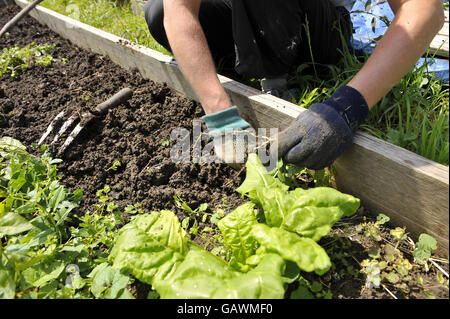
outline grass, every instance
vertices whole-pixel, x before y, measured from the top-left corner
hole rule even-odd
[[[433,76],[426,73],[427,63],[420,67],[412,70],[378,103],[374,107],[365,123],[361,126],[361,130],[432,160],[448,166],[449,162],[449,88]],[[311,63],[298,66],[297,73],[291,81],[295,82],[295,86],[302,88],[300,99],[293,100],[294,103],[306,108],[312,104],[323,101],[331,96],[333,92],[350,81],[355,74],[361,69],[367,57],[362,59],[347,51],[341,61],[336,65],[316,65],[320,70],[318,78],[314,74]]]
[[[389,92],[373,107],[367,120],[360,128],[364,131],[377,137],[404,148],[429,159],[448,166],[449,162],[449,86],[439,80],[433,75],[426,72],[433,57],[427,53],[425,63],[419,67],[414,68]],[[292,102],[306,108],[312,104],[326,100],[340,87],[347,84],[362,67],[369,56],[357,56],[345,46],[340,62],[335,65],[320,65],[316,63],[308,63],[300,65],[290,81],[293,86],[302,89],[300,99],[293,99]]]
[[[407,149],[427,158],[445,165],[449,166],[449,94],[448,85],[443,84],[435,78],[426,74],[427,63],[422,68],[417,68],[408,73],[372,110],[370,115],[365,124],[361,126],[362,130],[377,137]],[[100,0],[91,1],[83,0],[47,0],[42,3],[46,7],[85,23],[164,53],[170,54],[152,38],[148,31],[143,14],[137,16],[132,13],[127,5],[119,6],[116,1]],[[293,102],[303,107],[307,107],[313,103],[322,101],[329,97],[335,90],[349,82],[352,77],[360,70],[365,60],[357,57],[348,50],[343,53],[343,59],[336,65],[303,64],[298,67],[296,75],[290,80],[302,91],[301,98]]]
[[[92,1],[84,0],[45,0],[41,5],[62,14],[92,26],[139,44],[161,52],[170,56],[170,53],[166,50],[153,39],[150,34],[143,13],[135,16],[128,5],[119,5],[116,1],[104,0],[96,0]]]

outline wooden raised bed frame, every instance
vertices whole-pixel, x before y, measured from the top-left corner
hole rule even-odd
[[[374,214],[383,213],[389,216],[394,224],[406,227],[415,240],[422,233],[428,233],[437,239],[439,251],[448,256],[449,242],[449,168],[391,144],[359,131],[356,136],[354,146],[335,162],[337,188],[341,191],[351,194],[361,199],[362,204]],[[140,46],[42,7],[38,5],[29,15],[78,46],[109,57],[113,61],[126,69],[137,69],[143,77],[158,82],[164,82],[184,96],[196,99],[192,89],[184,78],[177,65],[171,62],[172,58],[145,47]],[[243,117],[255,127],[271,128],[276,127],[283,129],[304,110],[296,105],[266,94],[223,76],[218,75],[220,80],[231,99],[233,104],[237,105]],[[9,3],[15,3],[22,7],[28,3],[23,0],[0,0],[0,6]]]

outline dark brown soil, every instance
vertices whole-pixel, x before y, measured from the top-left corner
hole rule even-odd
[[[141,203],[144,211],[167,209],[175,210],[182,219],[182,213],[174,201],[175,194],[194,209],[204,202],[212,209],[226,200],[225,211],[229,212],[243,201],[235,190],[245,175],[221,164],[174,164],[169,157],[170,147],[166,144],[173,128],[183,127],[191,131],[193,119],[199,119],[204,113],[198,103],[180,97],[166,86],[143,79],[138,73],[127,71],[114,64],[106,57],[97,55],[74,46],[66,40],[27,17],[11,30],[9,34],[0,39],[0,49],[15,45],[24,46],[33,42],[40,44],[48,43],[57,45],[51,53],[54,58],[66,58],[69,62],[65,64],[57,62],[50,67],[33,66],[15,79],[5,75],[0,80],[0,136],[12,136],[27,145],[37,143],[51,121],[61,111],[75,112],[94,107],[124,87],[129,87],[135,92],[128,102],[109,111],[107,115],[89,124],[65,154],[59,167],[63,184],[72,189],[81,188],[85,194],[79,212],[83,212],[97,202],[96,191],[109,184],[111,190],[109,194],[121,209],[131,204]],[[361,261],[368,258],[368,251],[376,242],[355,229],[363,218],[374,219],[361,208],[355,218],[342,221],[321,243],[327,250],[335,267],[326,275],[319,278],[305,273],[309,280],[317,280],[333,291],[333,298],[353,299],[366,298],[393,298],[385,289],[366,289],[363,275],[352,275],[342,270],[352,266],[359,272]],[[415,264],[411,274],[415,278],[419,273],[424,279],[424,283],[436,298],[448,298],[448,292],[443,285],[436,285],[436,275],[440,272],[433,266],[428,273]],[[411,292],[404,293],[393,287],[387,287],[397,298],[424,298],[423,290],[419,289],[416,281],[411,280]],[[19,9],[15,7],[0,8],[0,25],[4,25]],[[138,283],[131,288],[136,296],[145,298],[149,290],[149,286]],[[389,240],[389,228],[382,231],[384,240]],[[121,164],[116,170],[108,169],[118,160]],[[448,263],[442,265],[448,273]],[[297,289],[293,285],[289,291]],[[50,149],[55,150],[60,144]],[[51,141],[52,135],[46,140]]]
[[[30,18],[21,21],[8,35],[0,39],[0,49],[17,45],[21,47],[31,43],[57,45],[51,54],[55,59],[67,58],[69,62],[65,64],[57,62],[50,67],[34,66],[16,78],[2,76],[0,87],[0,135],[14,137],[29,146],[37,142],[55,116],[62,110],[80,113],[82,109],[93,108],[124,87],[130,87],[135,94],[128,102],[109,111],[105,117],[90,123],[82,132],[65,154],[59,168],[63,176],[63,182],[71,189],[82,188],[84,195],[81,212],[97,201],[96,191],[109,184],[111,190],[109,194],[120,208],[140,202],[145,211],[175,208],[173,196],[177,195],[194,209],[202,203],[208,203],[211,208],[222,203],[226,197],[229,211],[243,201],[234,190],[241,183],[243,175],[223,164],[174,164],[170,158],[170,146],[166,145],[174,128],[183,127],[192,130],[192,119],[199,119],[204,114],[201,106],[197,103],[178,96],[167,86],[143,79],[139,74],[127,71],[112,63],[108,58],[94,54],[76,47],[47,28],[40,25]],[[0,25],[4,24],[18,10],[14,6],[2,11]],[[122,164],[115,170],[109,169],[116,160]],[[50,150],[56,150],[65,139],[63,138]],[[49,143],[53,139],[51,134],[45,141]]]

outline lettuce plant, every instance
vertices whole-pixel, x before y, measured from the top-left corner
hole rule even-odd
[[[334,223],[344,216],[349,216],[355,213],[360,203],[358,199],[331,188],[321,187],[308,190],[299,189],[291,190],[277,178],[273,172],[267,172],[256,155],[251,154],[247,162],[247,177],[237,191],[251,200],[240,206],[219,221],[218,226],[221,232],[226,246],[231,252],[230,260],[224,260],[205,250],[189,240],[186,232],[173,212],[166,210],[138,216],[121,229],[110,256],[113,266],[126,274],[131,274],[138,279],[151,285],[162,298],[283,298],[287,284],[291,280],[287,274],[287,263],[293,263],[299,271],[314,272],[321,276],[331,268],[330,259],[325,251],[317,242],[330,231]]]

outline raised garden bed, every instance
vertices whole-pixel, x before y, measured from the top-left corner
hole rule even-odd
[[[197,119],[203,114],[200,106],[195,102],[179,96],[165,85],[155,83],[145,79],[137,72],[125,70],[111,62],[108,57],[98,55],[76,47],[30,18],[25,18],[7,37],[0,39],[0,48],[29,45],[32,41],[38,44],[50,43],[56,45],[51,54],[56,59],[68,59],[67,63],[53,63],[50,67],[34,66],[14,78],[3,75],[0,84],[0,136],[12,136],[27,145],[36,143],[52,119],[64,108],[75,111],[98,104],[125,86],[132,88],[135,94],[129,102],[110,111],[105,118],[92,124],[69,150],[59,168],[63,184],[71,189],[80,188],[84,190],[84,198],[76,213],[82,214],[98,201],[96,191],[108,184],[111,189],[109,195],[122,210],[128,205],[141,203],[144,211],[167,209],[175,211],[181,222],[185,217],[185,211],[173,197],[177,196],[194,210],[207,202],[210,214],[216,205],[229,212],[243,202],[236,189],[243,181],[244,173],[235,171],[224,165],[175,164],[171,162],[167,145],[172,127],[192,128],[192,119]],[[338,223],[332,232],[321,240],[330,256],[335,267],[324,277],[306,274],[304,278],[321,284],[321,289],[315,293],[325,298],[330,290],[334,298],[409,298],[425,298],[427,292],[438,298],[448,298],[448,285],[436,283],[436,277],[442,272],[434,266],[428,271],[413,261],[411,246],[405,241],[399,246],[413,266],[411,270],[408,291],[394,286],[377,289],[366,288],[366,279],[359,271],[361,262],[369,257],[375,244],[385,245],[390,242],[395,244],[395,240],[386,224],[377,221],[361,207],[357,214]],[[150,287],[136,281],[130,288],[136,297],[145,297]],[[19,8],[1,8],[0,25],[4,24]],[[199,228],[215,227],[208,218]],[[295,290],[299,295],[298,283],[291,286],[286,296]],[[115,170],[108,170],[116,160],[122,164]],[[192,238],[201,245],[205,241],[193,234]],[[448,263],[440,264],[448,274]],[[247,99],[235,94],[234,99]],[[376,239],[377,233],[381,239]]]

